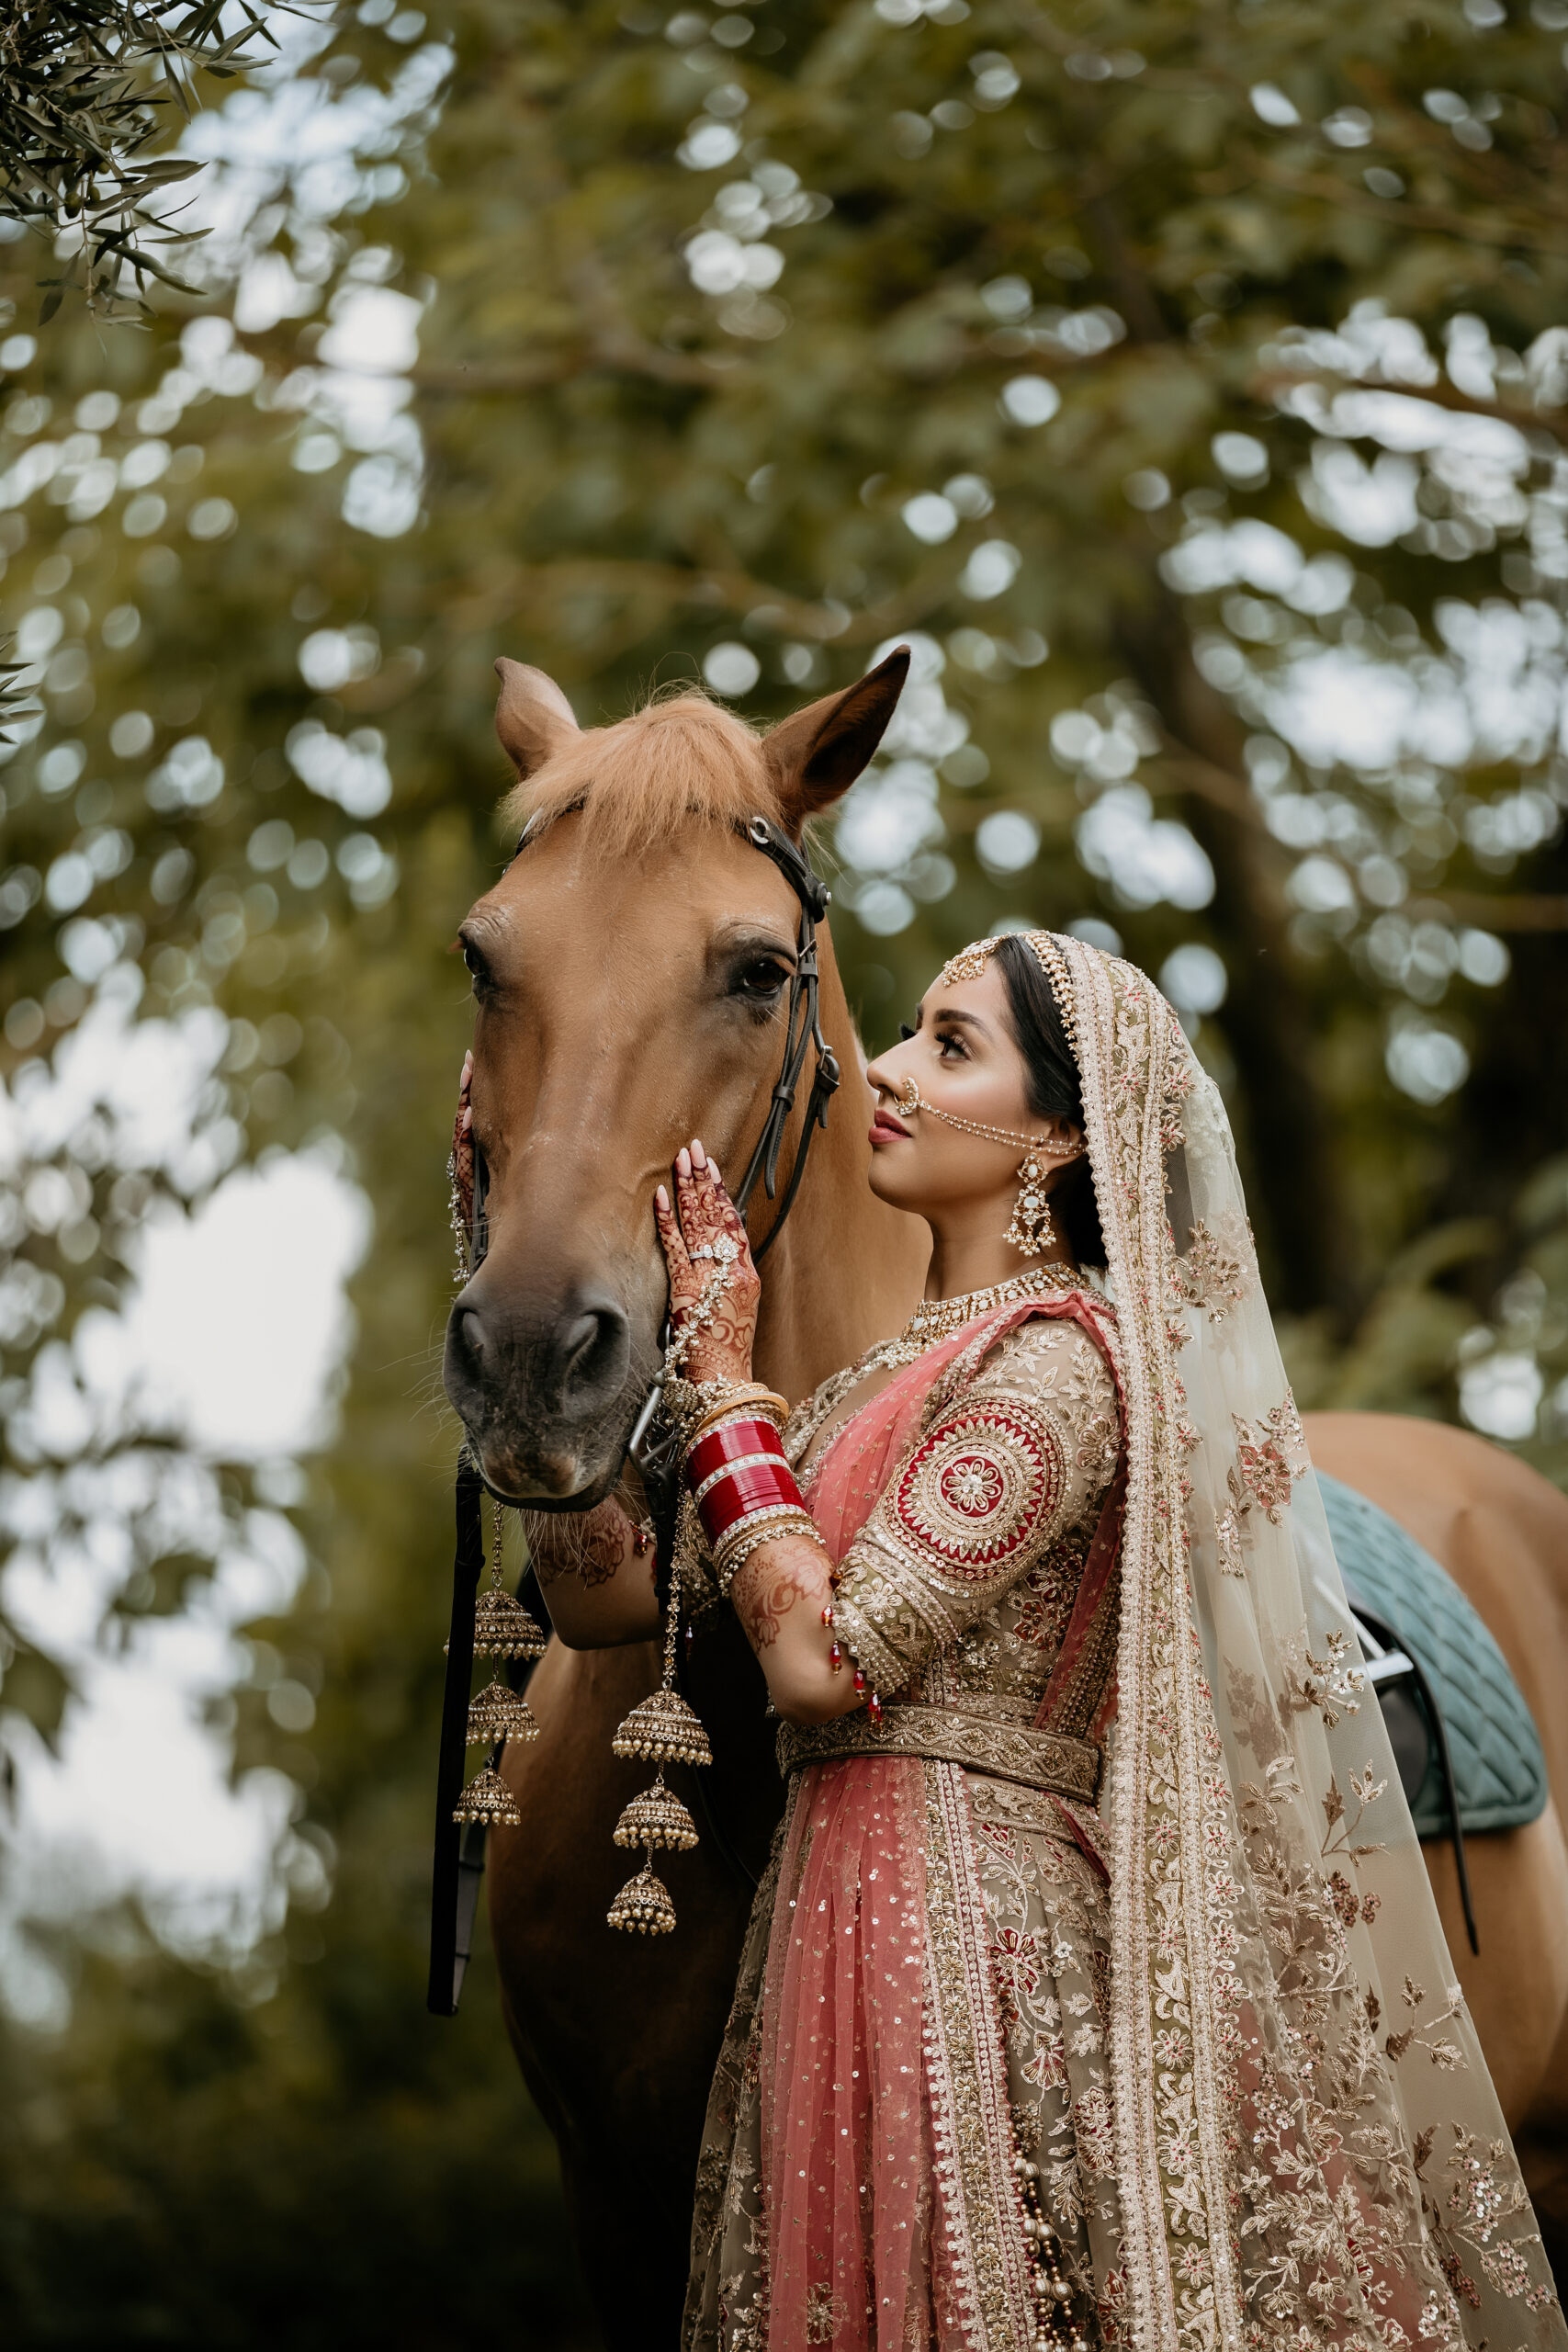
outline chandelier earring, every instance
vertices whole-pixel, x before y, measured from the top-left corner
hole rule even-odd
[[[1045,1171],[1035,1154],[1032,1152],[1019,1170],[1020,1188],[1004,1240],[1026,1257],[1037,1256],[1055,1245],[1059,1238],[1045,1187]]]

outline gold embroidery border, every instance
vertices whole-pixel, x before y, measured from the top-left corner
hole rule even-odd
[[[908,1702],[886,1703],[880,1730],[859,1709],[822,1726],[783,1725],[778,1736],[778,1765],[785,1778],[806,1767],[863,1755],[902,1755],[953,1764],[1038,1791],[1052,1790],[1092,1805],[1097,1801],[1102,1754],[1095,1743],[1055,1733],[1008,1725],[967,1711]]]
[[[1134,2337],[1144,2352],[1180,2352],[1188,2340],[1238,2345],[1247,2340],[1232,2257],[1218,2054],[1220,2026],[1206,1912],[1201,1694],[1184,1552],[1184,1502],[1175,1449],[1180,1401],[1162,1308],[1170,1272],[1163,1119],[1173,1047],[1169,1017],[1142,973],[1065,938],[1079,1012],[1079,1053],[1089,1153],[1121,1314],[1128,1438],[1128,1485],[1122,1539],[1122,1604],[1118,1661],[1118,1734],[1111,1794],[1112,1953],[1111,2071]],[[1181,2181],[1164,2177],[1149,2042],[1157,2019],[1174,2017],[1189,2030],[1199,2165]],[[1202,2315],[1189,2309],[1172,2277],[1171,2245],[1197,2239],[1206,2244],[1213,2270],[1213,2305]],[[1175,1815],[1176,1840],[1168,1854],[1156,1838],[1157,1808]]]
[[[936,2140],[936,2176],[944,2252],[936,2260],[949,2273],[964,2323],[967,2352],[1012,2352],[1034,2340],[1033,2312],[1025,2267],[1021,2207],[1012,2168],[1015,2148],[1005,2052],[987,1941],[987,1915],[976,1861],[965,1786],[952,1763],[929,1761],[924,1767],[927,1845],[927,1995],[925,2016],[928,2086]]]

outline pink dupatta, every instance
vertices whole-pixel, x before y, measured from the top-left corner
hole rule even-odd
[[[784,1853],[765,1975],[761,2059],[761,2151],[770,2253],[770,2352],[828,2345],[840,2352],[944,2352],[960,2342],[956,2321],[943,2307],[941,2226],[935,2214],[935,2162],[924,2078],[926,1888],[923,1851],[924,1765],[893,1753],[811,1767],[801,1775]],[[820,1456],[806,1498],[832,1560],[842,1559],[917,1433],[931,1393],[959,1354],[1039,1314],[1070,1317],[1104,1347],[1093,1306],[1075,1295],[997,1310],[930,1350],[845,1422]],[[1115,1529],[1103,1523],[1095,1549],[1106,1575],[1113,1566]]]

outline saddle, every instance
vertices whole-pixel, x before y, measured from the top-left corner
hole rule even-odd
[[[1540,1817],[1547,1801],[1548,1784],[1540,1740],[1528,1706],[1499,1648],[1472,1606],[1441,1566],[1383,1510],[1341,1482],[1319,1473],[1319,1487],[1351,1609],[1374,1635],[1364,1646],[1418,1837],[1428,1840],[1451,1835],[1453,1819],[1438,1747],[1446,1740],[1460,1828],[1472,1835],[1517,1827]],[[1409,1674],[1378,1669],[1402,1654],[1416,1663],[1439,1720],[1436,1725],[1421,1719],[1420,1702],[1412,1697]]]

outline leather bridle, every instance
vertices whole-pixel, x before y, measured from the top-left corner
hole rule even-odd
[[[452,1815],[462,1792],[477,1590],[484,1559],[479,1498],[487,1482],[465,1443],[457,1471],[454,1580],[437,1774],[428,2007],[434,2015],[457,2015],[485,1862],[486,1829],[479,1823],[460,1831]],[[760,814],[736,823],[737,834],[778,867],[801,905],[795,964],[788,993],[783,1063],[761,1132],[733,1199],[743,1218],[760,1181],[770,1202],[775,1198],[782,1147],[810,1046],[817,1053],[814,1076],[795,1160],[776,1214],[752,1255],[759,1263],[777,1238],[798,1193],[815,1132],[826,1127],[828,1109],[842,1074],[821,1028],[817,927],[826,915],[830,894],[803,850],[773,820]],[[654,1384],[627,1444],[641,1476],[655,1532],[658,1588],[667,1591],[680,1470],[671,1436],[659,1422],[660,1385]],[[485,1168],[476,1143],[468,1265],[476,1270],[488,1250]],[[735,1852],[714,1814],[703,1776],[696,1777],[698,1808],[721,1860],[754,1886],[755,1877]],[[514,1690],[525,1689],[533,1662],[509,1664],[506,1676]],[[531,1565],[518,1597],[533,1607],[543,1606]],[[513,858],[527,847],[536,821],[529,820]],[[500,1745],[489,1760],[499,1764]]]

